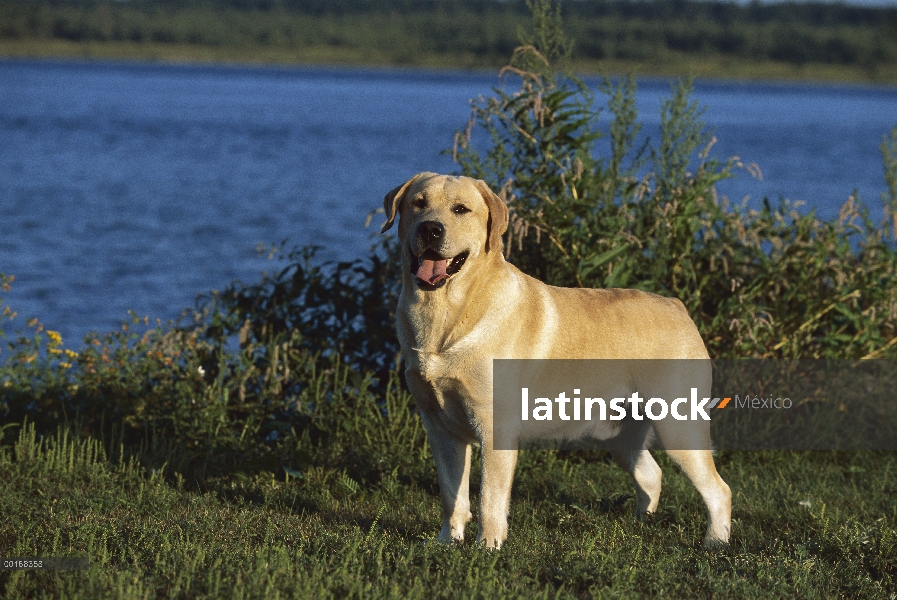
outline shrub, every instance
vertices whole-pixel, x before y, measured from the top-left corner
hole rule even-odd
[[[519,77],[520,87],[514,94],[495,89],[495,96],[475,101],[467,130],[457,133],[454,154],[464,174],[486,180],[508,202],[512,220],[505,241],[507,257],[525,271],[556,286],[631,287],[681,299],[695,319],[713,357],[858,358],[897,356],[897,305],[895,227],[872,223],[856,193],[845,203],[836,222],[823,222],[786,201],[774,204],[765,199],[758,210],[734,204],[716,194],[715,184],[743,165],[734,157],[723,163],[709,156],[714,140],[700,120],[702,110],[692,98],[690,81],[676,82],[662,107],[660,141],[653,146],[637,145],[640,126],[635,105],[636,84],[631,78],[616,82],[605,79],[602,89],[612,118],[605,131],[601,125],[594,95],[580,80],[552,66],[570,52],[557,14],[546,0],[533,5],[535,40],[519,48],[505,72]],[[896,214],[897,129],[881,144],[891,195],[885,198],[886,219]],[[610,154],[599,155],[595,141],[609,139]],[[488,150],[480,151],[472,136],[486,134]]]
[[[30,330],[7,342],[4,362],[0,366],[0,413],[7,424],[29,423],[42,435],[52,434],[60,425],[103,440],[110,458],[121,460],[136,455],[149,466],[186,476],[188,481],[201,483],[227,473],[262,470],[297,476],[308,465],[338,469],[358,481],[378,481],[400,463],[416,472],[426,456],[423,429],[413,410],[410,395],[403,390],[394,371],[377,387],[370,373],[343,363],[335,350],[326,356],[311,351],[300,331],[251,333],[251,325],[243,328],[242,346],[226,349],[227,337],[211,318],[184,325],[133,332],[143,321],[135,318],[118,332],[88,336],[86,347],[78,353],[65,348],[58,332],[46,331],[36,319],[27,323]],[[9,442],[17,436],[15,424],[0,429]]]

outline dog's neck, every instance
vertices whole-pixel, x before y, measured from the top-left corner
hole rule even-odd
[[[473,331],[486,313],[497,308],[481,300],[494,297],[489,288],[502,285],[500,279],[509,276],[509,266],[499,251],[490,253],[481,260],[465,266],[466,272],[453,277],[441,288],[427,292],[418,288],[411,273],[405,268],[401,302],[407,307],[408,333],[414,332],[412,350],[429,354],[440,354]],[[489,277],[479,276],[478,270],[490,273]]]

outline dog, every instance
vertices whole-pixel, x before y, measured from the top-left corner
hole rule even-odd
[[[700,359],[711,365],[702,338],[681,302],[637,290],[561,288],[550,286],[521,272],[504,258],[502,236],[508,227],[509,213],[505,203],[482,180],[422,172],[389,192],[383,200],[387,220],[381,232],[389,231],[398,216],[398,237],[401,245],[403,273],[396,322],[408,386],[416,401],[435,460],[443,515],[440,542],[463,542],[466,524],[471,520],[469,478],[473,443],[481,447],[482,473],[477,542],[496,549],[506,541],[511,490],[518,450],[496,448],[493,443],[492,362],[495,358],[551,359]],[[709,519],[703,544],[709,548],[728,544],[731,525],[731,493],[714,466],[707,424],[690,422],[686,431],[679,421],[651,423],[655,436],[697,489],[705,503]],[[631,475],[636,489],[636,516],[656,511],[661,487],[661,470],[646,447],[643,436],[633,442],[624,435],[606,444],[617,462]],[[688,449],[670,449],[683,434],[699,441]],[[642,361],[648,370],[663,361]]]

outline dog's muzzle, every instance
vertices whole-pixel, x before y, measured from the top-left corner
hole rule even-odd
[[[443,286],[452,275],[458,272],[470,253],[464,252],[452,258],[443,256],[435,249],[442,245],[446,233],[444,225],[437,221],[428,220],[419,224],[416,231],[415,242],[417,253],[409,247],[411,271],[419,288],[428,291],[437,289]]]
[[[427,249],[419,257],[409,250],[410,260],[410,270],[418,287],[423,290],[431,291],[441,287],[447,282],[449,278],[460,270],[469,255],[469,251],[462,252],[453,258],[444,258],[432,249]]]

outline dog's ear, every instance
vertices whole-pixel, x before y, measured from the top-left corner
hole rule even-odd
[[[384,211],[387,216],[387,220],[381,230],[382,234],[391,228],[394,222],[399,210],[400,203],[406,192],[412,183],[425,176],[434,174],[425,172],[417,174],[407,181],[389,192],[384,198]]]
[[[474,183],[485,201],[489,210],[489,217],[487,227],[487,233],[486,252],[495,251],[500,251],[502,246],[502,236],[507,229],[509,221],[509,213],[506,205],[499,196],[492,191],[484,181],[475,179]]]

